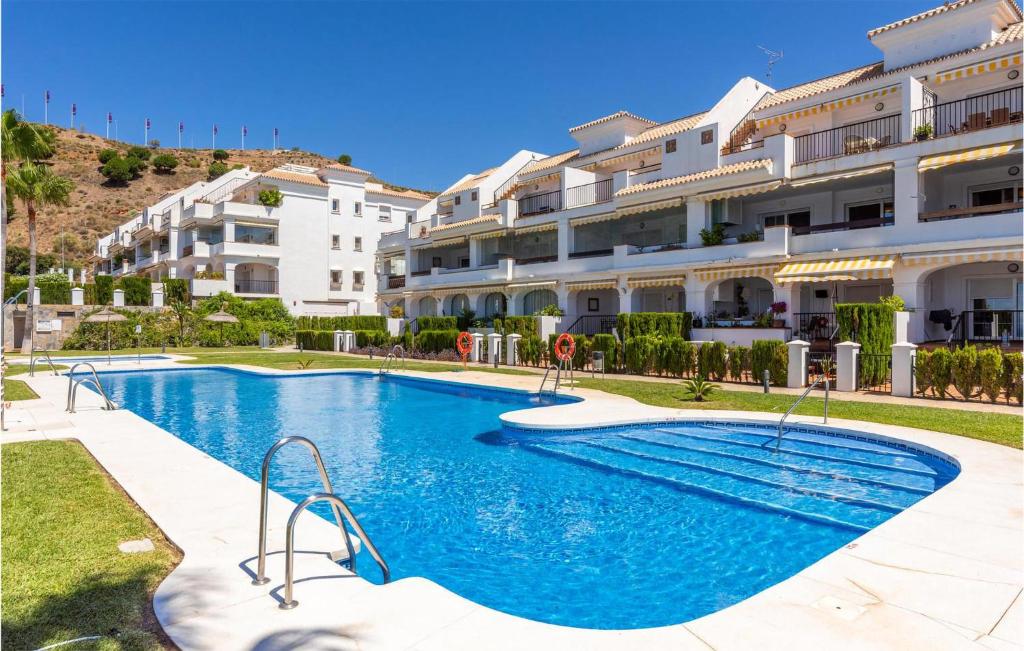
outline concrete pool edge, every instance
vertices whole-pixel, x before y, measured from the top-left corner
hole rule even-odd
[[[280,584],[280,560],[271,560],[271,586],[252,588],[237,564],[253,555],[257,496],[255,483],[131,412],[84,411],[64,417],[72,426],[51,436],[79,438],[186,555],[184,561],[157,591],[158,616],[168,633],[183,648],[252,648],[256,642],[297,640],[309,644],[339,639],[368,648],[555,648],[573,645],[591,648],[741,648],[759,647],[906,648],[907,644],[945,648],[999,648],[1021,643],[1023,566],[1017,552],[1022,543],[1020,516],[1021,451],[958,437],[901,427],[837,420],[833,425],[926,446],[954,458],[961,466],[960,476],[946,487],[797,574],[737,604],[685,624],[654,629],[606,631],[565,628],[516,618],[472,603],[425,579],[405,579],[386,586],[374,586],[360,579],[305,581],[295,585],[301,607],[289,613],[278,611],[266,588]],[[708,413],[648,407],[619,396],[579,389],[583,402],[510,412],[501,417],[555,427],[597,425],[612,420],[710,419]],[[494,373],[403,373],[412,377],[535,391],[536,379]],[[300,527],[300,546],[332,549],[337,532],[317,517]],[[40,376],[28,380],[43,399],[62,409],[67,380]],[[317,556],[297,562],[297,576],[340,575],[336,566]],[[277,496],[271,506],[271,522],[283,522],[291,503]],[[750,412],[716,412],[714,420],[759,420]],[[248,367],[252,371],[273,375],[303,374]],[[183,473],[204,479],[182,487]],[[272,550],[279,546],[280,526],[271,539]],[[816,425],[814,418],[795,418],[794,423]],[[165,362],[147,368],[182,367]]]

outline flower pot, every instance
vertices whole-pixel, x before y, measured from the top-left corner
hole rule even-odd
[[[773,319],[771,323],[772,327],[775,328],[780,328],[784,327],[785,323],[784,320],[780,319]]]

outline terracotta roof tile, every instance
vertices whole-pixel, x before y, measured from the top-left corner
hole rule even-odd
[[[497,214],[489,214],[465,220],[438,225],[430,229],[431,233],[465,227],[483,223],[497,223],[501,216]]]
[[[644,131],[628,143],[617,146],[616,149],[620,149],[634,145],[643,143],[662,138],[666,136],[684,132],[695,127],[700,120],[708,113],[705,111],[664,123],[658,124]]]
[[[539,160],[524,169],[519,173],[519,177],[523,177],[528,175],[564,165],[578,157],[579,153],[579,149],[574,149],[569,151],[547,157]]]
[[[367,188],[366,191],[367,194],[374,194],[427,201],[431,199],[429,195],[412,190],[398,191],[387,188],[371,189]]]
[[[446,191],[438,196],[442,198],[453,196],[463,191],[476,187],[485,179],[497,170],[499,167],[495,167],[486,170]]]
[[[651,120],[636,115],[626,111],[619,111],[610,115],[602,117],[580,125],[570,128],[568,133],[573,133],[580,130],[620,118],[627,117],[654,125],[658,124]]]
[[[771,159],[759,159],[755,160],[739,162],[704,171],[627,187],[616,192],[614,196],[624,196],[641,192],[675,186],[697,181],[758,169],[770,169],[772,164]]]
[[[339,170],[340,171],[358,174],[369,175],[371,174],[371,172],[350,166],[337,163],[326,165],[327,169]]]
[[[881,33],[929,18],[938,15],[959,9],[966,6],[973,4],[979,0],[959,0],[952,2],[948,2],[942,5],[926,11],[871,30],[867,34],[869,39]],[[1006,4],[1012,7],[1019,17],[1021,13],[1015,2],[1009,1]]]
[[[262,173],[260,177],[316,186],[321,187],[327,187],[327,184],[315,174],[306,174],[281,170],[275,168]]]

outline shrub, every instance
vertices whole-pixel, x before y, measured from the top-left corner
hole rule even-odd
[[[101,174],[111,182],[119,184],[128,183],[135,175],[135,170],[127,160],[116,156],[103,165],[101,169]]]
[[[96,296],[96,285],[93,283],[83,283],[81,286],[83,290],[83,301],[85,305],[97,305]]]
[[[296,319],[296,328],[306,330],[327,330],[331,331],[340,330],[370,330],[387,331],[386,317],[374,315],[354,315],[350,316],[329,317],[325,316],[301,316]]]
[[[340,165],[351,166],[352,162],[352,157],[347,154],[342,154],[338,156],[337,161]]]
[[[765,370],[769,372],[770,382],[776,386],[785,386],[788,376],[788,353],[784,342],[777,340],[756,340],[752,342],[751,355],[751,366],[755,381],[759,382]]]
[[[929,366],[932,385],[933,390],[938,397],[943,398],[948,395],[948,388],[952,381],[953,355],[947,348],[938,348],[931,353]]]
[[[102,165],[106,165],[110,161],[114,159],[119,157],[119,152],[115,149],[111,148],[107,148],[101,150],[97,155],[97,159]]]
[[[645,374],[652,366],[654,361],[655,353],[659,346],[660,342],[659,338],[653,335],[639,335],[625,340],[624,354],[627,371],[634,374]]]
[[[100,275],[95,278],[96,291],[95,304],[100,305],[107,305],[113,302],[114,277],[107,275]]]
[[[151,281],[149,278],[137,277],[123,277],[120,281],[120,287],[124,292],[124,297],[125,305],[136,306],[142,306],[149,305],[151,301]]]
[[[208,180],[213,180],[227,173],[229,170],[228,166],[224,163],[219,161],[215,161],[208,166]]]
[[[926,350],[917,350],[914,363],[914,378],[916,391],[921,395],[926,395],[929,390],[933,389],[932,366],[932,353]]]
[[[36,286],[39,290],[40,300],[40,304],[61,305],[71,304],[71,286],[66,275],[58,273],[37,275]]]
[[[977,349],[973,346],[963,346],[955,351],[952,356],[952,383],[964,400],[971,398],[978,383],[978,356]]]
[[[697,365],[698,346],[691,342],[684,340],[680,346],[680,358],[679,363],[680,375],[691,376],[695,374]]]
[[[427,330],[440,330],[457,329],[458,325],[458,319],[454,316],[422,316],[417,318],[417,323],[420,331]]]
[[[267,298],[250,301],[244,300],[224,291],[216,296],[201,300],[194,311],[196,319],[193,335],[197,338],[199,345],[221,346],[220,325],[204,321],[204,317],[224,307],[226,311],[239,319],[239,324],[225,324],[224,329],[224,343],[235,345],[256,345],[259,340],[259,334],[264,331],[269,334],[272,346],[293,341],[295,327],[293,318],[280,300],[275,298]]]
[[[224,161],[228,159],[229,155],[227,151],[223,149],[217,149],[213,151],[212,157],[216,161]]]
[[[729,374],[732,380],[738,382],[743,382],[744,373],[750,371],[750,349],[743,346],[732,346],[728,348],[728,362]]]
[[[1024,381],[1021,380],[1024,375],[1024,356],[1020,353],[1011,353],[1003,357],[1003,386],[1006,393],[1007,403],[1012,396],[1019,404],[1024,404]]]
[[[333,332],[308,330],[296,330],[295,334],[296,346],[303,350],[322,350],[329,351],[333,350]]]
[[[360,348],[364,348],[370,346],[382,347],[390,343],[390,336],[386,331],[376,330],[354,330],[356,346]],[[331,335],[333,338],[333,331]]]
[[[134,156],[128,156],[124,159],[132,173],[133,177],[138,177],[148,166],[147,162]]]
[[[722,342],[708,342],[701,345],[698,355],[698,374],[700,377],[717,380],[723,379],[726,374],[726,356],[727,346]]]
[[[861,344],[859,368],[859,381],[865,385],[875,385],[883,383],[889,372],[886,356],[891,354],[891,347],[894,342],[893,316],[894,312],[892,305],[877,303],[852,303],[836,305],[836,318],[839,331],[839,341],[856,341]]]
[[[66,350],[107,350],[107,331],[109,326],[111,348],[133,348],[138,344],[151,347],[160,346],[171,337],[176,327],[171,313],[120,309],[114,310],[126,317],[125,321],[108,323],[89,323],[83,322],[62,341],[62,348]],[[140,336],[134,332],[136,324],[143,327]],[[84,313],[86,317],[96,312],[98,308]]]
[[[152,159],[152,164],[156,172],[161,173],[168,173],[174,170],[179,164],[178,159],[173,155],[169,153],[164,153],[156,156]]]
[[[504,335],[513,334],[519,334],[525,337],[531,335],[538,336],[537,319],[531,316],[509,316],[502,319],[495,319],[495,331]]]
[[[400,305],[394,305],[389,309],[389,314],[391,318],[404,318],[405,314],[404,308]]]
[[[261,205],[271,207],[279,207],[283,202],[283,194],[278,190],[273,188],[269,189],[261,190],[258,195],[258,201]]]
[[[632,337],[642,335],[657,335],[665,337],[679,336],[689,340],[692,322],[692,314],[685,312],[678,313],[620,313],[617,317],[616,326],[620,336],[624,341]]]
[[[134,157],[143,161],[148,161],[151,155],[151,151],[145,147],[137,146],[131,146],[128,150],[127,157]]]
[[[23,290],[27,290],[28,284],[28,280],[27,276],[16,276],[5,273],[4,290],[4,300],[8,300]],[[26,303],[26,297],[22,296],[18,302],[21,303]]]
[[[617,367],[617,361],[618,343],[613,335],[609,334],[596,334],[592,337],[591,346],[592,352],[600,351],[604,353],[605,365],[605,370],[611,370]]]
[[[687,355],[692,356],[694,347],[691,343],[677,336],[659,338],[653,356],[653,363],[654,371],[660,375],[667,374],[682,377],[686,369]]]
[[[720,223],[715,223],[710,229],[706,228],[702,229],[699,233],[703,246],[712,246],[721,245],[724,241],[726,228],[724,224]]]
[[[894,311],[905,311],[905,302],[899,295],[891,295],[889,296],[883,296],[879,298],[878,303],[892,307]]]
[[[1003,372],[1003,355],[995,348],[988,348],[980,352],[977,359],[978,366],[977,371],[978,383],[982,393],[988,397],[991,402],[995,403],[998,399],[1002,390]]]
[[[543,343],[539,336],[535,335],[529,335],[524,337],[519,341],[518,348],[518,359],[520,363],[536,366],[540,364],[543,347]]]
[[[705,380],[703,376],[697,378],[684,381],[683,385],[684,391],[684,399],[698,402],[702,402],[707,400],[715,390],[719,388],[718,386]]]
[[[561,308],[554,304],[551,304],[546,306],[535,312],[535,316],[555,316],[559,317],[564,316],[564,312]]]
[[[179,303],[190,303],[190,299],[189,284],[187,279],[163,279],[163,286],[164,296],[166,304]]]
[[[433,329],[421,330],[415,337],[414,342],[414,346],[417,351],[429,353],[434,352],[434,353],[448,350],[454,350],[459,331],[454,328],[449,329]]]
[[[572,368],[579,370],[585,367],[590,358],[592,341],[584,335],[573,335],[576,347],[575,353],[571,361]],[[559,364],[558,359],[554,352],[554,346],[559,335],[553,334],[549,336],[548,347],[548,357],[552,364]]]

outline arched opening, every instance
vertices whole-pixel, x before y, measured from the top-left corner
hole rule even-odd
[[[741,323],[752,322],[758,315],[767,313],[774,299],[774,289],[770,281],[761,277],[725,278],[707,292],[708,298],[707,315],[716,320],[737,321]]]
[[[1024,325],[1021,320],[1024,307],[1024,282],[1019,271],[1020,263],[1003,261],[967,263],[938,269],[928,274],[924,281],[925,287],[924,293],[928,301],[924,316],[925,339],[931,341],[944,341],[952,337],[960,342],[989,343],[1001,342],[1005,338],[1009,341],[1024,340]]]
[[[635,288],[632,294],[631,306],[633,312],[649,312],[658,313],[681,312],[686,311],[686,296],[684,287],[678,286],[656,286]]]
[[[526,294],[523,299],[523,315],[531,315],[536,313],[551,305],[558,306],[558,299],[557,295],[554,291],[547,289],[537,289]]]
[[[507,299],[505,295],[499,292],[495,292],[487,295],[484,300],[483,305],[483,309],[484,317],[488,319],[492,319],[497,316],[502,316],[507,314]]]
[[[464,312],[471,310],[470,302],[468,296],[460,293],[451,296],[447,301],[446,314],[450,316],[462,316]]]
[[[430,296],[425,296],[419,300],[417,305],[418,309],[418,316],[437,316],[437,303],[436,299]]]

